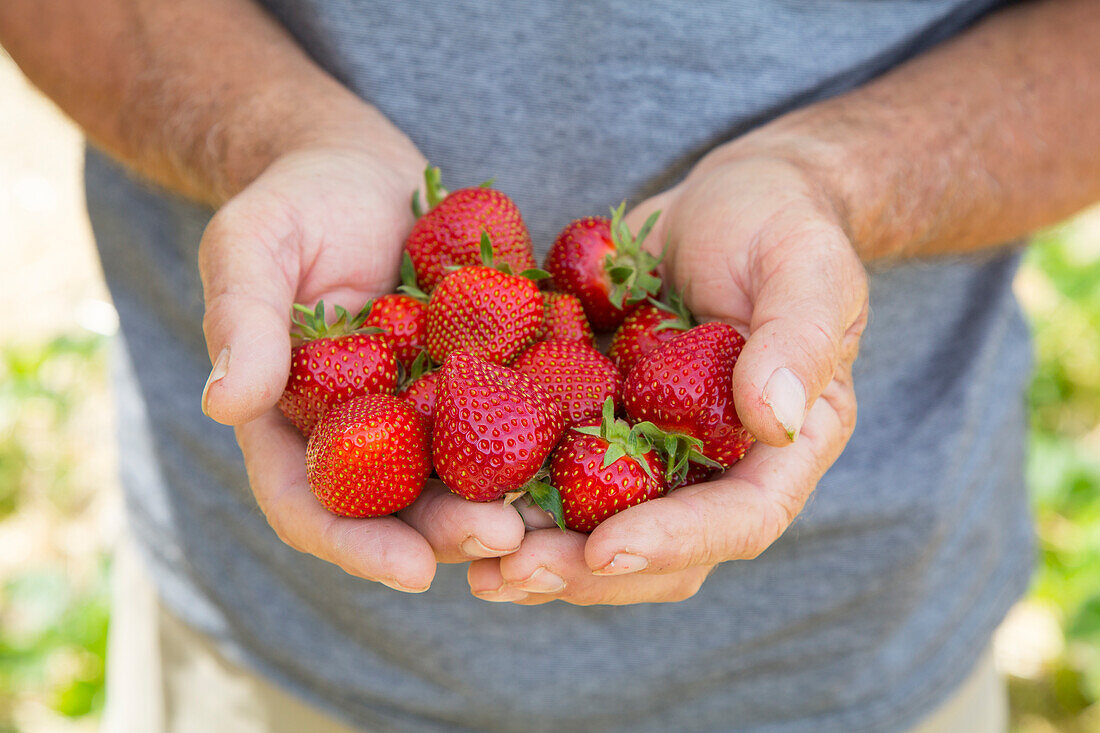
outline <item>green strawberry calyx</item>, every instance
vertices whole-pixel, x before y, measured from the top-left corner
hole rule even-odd
[[[666,469],[665,479],[668,486],[676,486],[685,478],[691,463],[697,463],[709,468],[721,470],[722,465],[702,454],[702,441],[687,434],[663,430],[649,421],[638,423],[634,426],[650,443],[665,461]]]
[[[564,508],[559,490],[546,480],[549,474],[549,469],[545,465],[519,490],[504,495],[505,505],[512,504],[520,498],[526,495],[529,500],[542,509],[550,514],[559,528],[563,531],[567,530],[564,517]]]
[[[668,302],[666,303],[654,297],[647,298],[649,302],[658,309],[673,316],[664,320],[655,327],[653,331],[672,330],[687,331],[694,327],[697,323],[683,301],[682,292],[673,291],[668,294]]]
[[[510,265],[506,262],[496,262],[494,249],[489,235],[486,230],[482,230],[480,242],[480,258],[483,266],[495,269],[508,275],[514,274]],[[518,276],[537,282],[552,277],[549,273],[543,270],[535,268],[530,268],[519,273]],[[454,268],[461,269],[461,265]]]
[[[636,461],[651,479],[656,480],[648,461],[644,457],[655,448],[647,431],[615,417],[615,407],[613,398],[609,397],[603,405],[601,423],[597,426],[573,427],[574,432],[600,438],[609,444],[604,455],[602,468],[607,468],[621,458],[628,457]]]
[[[403,252],[400,270],[401,285],[397,288],[397,292],[413,298],[423,303],[427,303],[430,296],[421,289],[418,282],[414,265],[408,250]]]
[[[524,488],[531,501],[552,516],[558,527],[564,531],[567,529],[564,517],[564,509],[560,493],[556,487],[544,480],[542,478],[531,479]]]
[[[424,175],[426,200],[428,207],[427,212],[435,208],[449,193],[442,185],[440,168],[428,165],[425,169]],[[414,217],[420,219],[426,212],[422,206],[420,198],[420,189],[413,191],[411,206]]]
[[[399,391],[405,389],[420,378],[438,369],[431,359],[427,349],[423,349],[416,357],[399,383],[400,384]]]
[[[293,304],[293,311],[291,323],[292,335],[306,341],[310,341],[322,338],[334,338],[354,334],[376,334],[387,333],[383,328],[367,327],[363,325],[373,306],[373,300],[368,301],[354,317],[344,308],[338,305],[333,308],[338,318],[331,324],[326,324],[324,300],[319,300],[314,308],[297,303]]]
[[[613,398],[608,398],[603,405],[602,420],[599,426],[571,428],[576,432],[601,438],[610,444],[604,455],[603,467],[607,468],[620,458],[627,457],[634,459],[649,476],[655,479],[648,462],[643,456],[654,450],[666,465],[665,478],[667,485],[674,486],[686,476],[690,463],[694,462],[713,468],[722,468],[719,464],[703,455],[701,441],[686,434],[667,431],[648,421],[636,423],[632,426],[615,416]]]
[[[642,244],[656,223],[661,212],[656,210],[647,219],[636,235],[632,233],[624,220],[625,201],[616,208],[611,209],[612,218],[610,228],[614,251],[606,256],[603,266],[612,285],[608,297],[611,303],[620,309],[644,300],[659,293],[663,281],[652,272],[660,263],[664,255],[654,256],[642,248]]]

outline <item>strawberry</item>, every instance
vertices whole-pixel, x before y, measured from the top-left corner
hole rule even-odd
[[[549,340],[536,343],[523,352],[511,367],[532,378],[557,401],[567,427],[599,416],[605,399],[611,398],[617,408],[621,403],[622,379],[620,373],[607,357],[599,353],[589,344],[575,341]]]
[[[553,243],[545,262],[545,269],[551,274],[556,290],[574,295],[580,300],[591,326],[598,332],[612,331],[622,323],[627,307],[659,293],[662,283],[655,270],[661,259],[643,250],[641,245],[658,218],[659,212],[652,213],[635,238],[623,220],[625,203],[612,210],[612,218],[590,217],[576,220],[567,225]]]
[[[429,423],[407,402],[391,395],[364,395],[333,407],[317,424],[307,446],[306,467],[310,487],[323,505],[333,513],[348,517],[375,517],[387,515],[406,507],[418,497],[431,471]]]
[[[742,458],[754,440],[740,422],[734,406],[731,377],[734,365],[745,341],[732,326],[719,323],[707,323],[689,330],[641,358],[628,375],[624,385],[623,400],[626,413],[633,421],[650,421],[661,429],[685,434],[700,441],[702,454],[726,468]]]
[[[562,417],[553,399],[529,377],[512,369],[487,362],[468,352],[456,352],[444,363],[438,383],[432,447],[437,473],[450,490],[472,501],[493,501],[506,493],[524,491],[539,471],[564,429]]]
[[[410,383],[403,389],[398,392],[397,396],[411,403],[417,411],[430,420],[434,418],[439,371],[435,371],[424,374]]]
[[[591,345],[595,344],[594,336],[579,300],[574,296],[564,293],[542,292],[544,305],[545,325],[541,338],[545,340],[554,339],[585,342]]]
[[[363,325],[377,328],[390,334],[396,358],[407,370],[426,347],[427,327],[427,297],[417,287],[412,263],[406,252],[401,269],[403,284],[397,293],[380,296],[373,301]]]
[[[534,269],[516,276],[493,266],[493,249],[487,235],[482,234],[482,266],[464,267],[450,274],[432,294],[428,307],[428,350],[433,360],[442,364],[450,354],[459,350],[467,350],[479,357],[498,364],[507,364],[538,337],[544,326],[544,309],[540,291],[532,278],[546,275]]]
[[[478,187],[464,188],[448,194],[441,186],[439,168],[428,167],[425,172],[427,200],[430,210],[421,216],[418,192],[414,193],[413,210],[418,217],[404,245],[412,260],[422,288],[429,293],[447,276],[449,266],[477,265],[479,260],[479,244],[482,233],[487,232],[496,246],[498,259],[519,273],[536,267],[529,232],[516,205],[509,197],[485,184]]]
[[[639,304],[627,314],[622,324],[614,334],[608,355],[625,377],[633,366],[642,356],[694,326],[694,321],[678,294],[671,294],[668,305],[653,298]]]
[[[597,418],[566,431],[551,459],[550,481],[560,494],[565,527],[580,532],[590,532],[605,519],[627,508],[663,495],[667,490],[665,464],[642,430],[614,417],[614,406],[610,398],[604,405],[602,420]]]
[[[436,393],[439,374],[438,370],[426,371],[431,365],[426,352],[421,352],[410,368],[408,376],[402,388],[397,392],[397,396],[408,401],[423,415],[431,421],[433,419],[436,401]]]
[[[398,370],[393,348],[389,338],[376,329],[361,327],[368,311],[366,307],[353,318],[341,306],[336,306],[337,321],[326,326],[323,301],[319,301],[313,311],[296,303],[294,308],[302,315],[293,322],[299,336],[304,342],[292,350],[289,378],[277,405],[283,413],[304,435],[309,435],[314,425],[329,408],[336,404],[364,394],[393,393],[397,384]]]

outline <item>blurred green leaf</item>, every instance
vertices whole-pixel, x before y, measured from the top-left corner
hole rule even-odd
[[[1014,680],[1011,690],[1014,721],[1030,714],[1048,720],[1058,731],[1090,730],[1084,712],[1100,701],[1100,457],[1093,433],[1100,430],[1100,261],[1095,243],[1087,244],[1080,239],[1081,228],[1072,222],[1036,236],[1021,269],[1025,309],[1032,328],[1035,347],[1035,370],[1029,392],[1031,431],[1027,479],[1034,509],[1040,562],[1031,588],[1031,596],[1054,607],[1063,621],[1067,648],[1039,680]]]

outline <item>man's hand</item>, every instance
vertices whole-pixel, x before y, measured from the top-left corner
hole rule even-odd
[[[206,300],[205,333],[214,368],[203,396],[203,410],[215,420],[235,426],[256,501],[279,537],[292,547],[336,564],[352,574],[412,593],[428,589],[438,562],[457,562],[515,551],[525,531],[521,518],[502,503],[472,504],[430,481],[418,501],[396,516],[365,520],[336,517],[323,508],[310,491],[305,474],[305,440],[274,406],[286,383],[290,362],[289,328],[292,302],[340,304],[354,312],[369,298],[394,289],[403,239],[412,223],[409,200],[426,162],[414,151],[384,159],[356,145],[337,144],[305,148],[277,159],[262,175],[219,210],[206,231],[199,253]]]
[[[748,338],[731,378],[740,419],[758,439],[745,458],[716,480],[684,488],[611,517],[588,536],[551,527],[528,532],[518,552],[499,559],[480,560],[471,565],[468,576],[472,592],[482,599],[532,604],[560,600],[583,605],[678,601],[694,595],[717,562],[756,557],[776,540],[798,515],[822,475],[840,454],[854,429],[856,410],[851,371],[867,316],[867,285],[864,270],[827,195],[808,172],[785,157],[749,156],[731,147],[708,156],[681,185],[640,205],[630,216],[635,228],[655,209],[664,211],[650,243],[669,242],[664,274],[670,286],[683,289],[688,307],[702,320],[720,320],[736,326]]]

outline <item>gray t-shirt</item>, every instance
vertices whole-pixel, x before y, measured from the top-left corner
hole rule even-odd
[[[860,422],[850,444],[791,529],[759,559],[721,564],[694,598],[678,604],[580,608],[558,603],[533,608],[484,603],[469,596],[464,566],[442,566],[430,593],[411,597],[356,578],[281,544],[255,507],[231,430],[203,418],[198,400],[209,366],[201,331],[202,301],[195,253],[210,212],[133,180],[99,153],[88,152],[88,206],[129,351],[120,362],[119,393],[124,484],[130,521],[170,609],[217,640],[226,654],[369,731],[888,731],[906,728],[943,699],[965,674],[1028,578],[1032,548],[1021,468],[1029,342],[1010,290],[1017,257],[1007,250],[971,258],[939,258],[872,269],[872,317],[856,369]],[[677,180],[704,151],[790,109],[853,88],[965,28],[1000,2],[989,0],[549,2],[374,3],[363,0],[268,0],[267,5],[319,62],[404,129],[454,185],[491,177],[521,205],[541,254],[569,218],[604,212],[610,203],[639,200]]]

